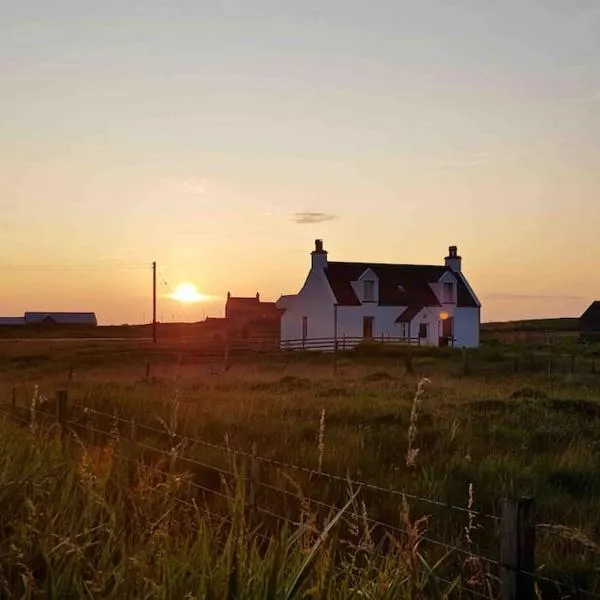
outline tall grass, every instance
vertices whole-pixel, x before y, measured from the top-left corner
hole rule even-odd
[[[132,462],[119,440],[102,447],[87,447],[74,439],[65,448],[55,433],[43,430],[25,431],[9,423],[0,422],[0,597],[5,598],[121,598],[172,599],[339,598],[362,597],[383,599],[445,596],[445,588],[426,570],[419,549],[421,523],[414,524],[414,536],[383,547],[374,544],[366,527],[356,544],[347,544],[339,526],[354,513],[360,515],[356,489],[351,493],[344,507],[331,517],[307,548],[303,543],[305,527],[284,526],[267,536],[249,525],[243,503],[243,482],[238,480],[229,504],[224,502],[217,513],[210,512],[188,484],[187,474]]]
[[[497,558],[497,523],[475,515],[475,511],[497,514],[502,496],[533,495],[539,521],[536,557],[541,574],[600,592],[600,447],[600,377],[591,373],[514,373],[510,359],[498,362],[470,356],[471,375],[466,377],[450,353],[428,352],[414,355],[414,376],[406,373],[396,356],[356,357],[346,354],[335,371],[326,357],[311,356],[287,363],[284,375],[280,365],[264,362],[235,363],[229,372],[212,375],[200,365],[153,367],[153,380],[144,379],[145,363],[138,368],[78,370],[79,381],[70,382],[69,419],[112,432],[110,450],[89,450],[87,459],[79,446],[62,457],[69,470],[74,455],[79,485],[87,471],[92,491],[103,481],[99,465],[110,466],[106,487],[110,499],[143,490],[143,497],[132,499],[130,513],[148,497],[159,500],[157,489],[174,505],[169,515],[187,515],[194,506],[220,513],[219,518],[202,515],[204,525],[217,530],[223,547],[234,517],[231,507],[224,516],[221,498],[197,499],[190,482],[192,468],[185,457],[230,470],[231,452],[220,452],[189,441],[194,438],[239,449],[312,469],[312,476],[262,464],[254,477],[296,495],[294,501],[227,482],[236,501],[257,504],[302,523],[301,528],[289,526],[285,539],[265,515],[253,519],[244,513],[245,533],[269,521],[269,531],[259,530],[285,545],[294,536],[294,552],[304,559],[327,522],[325,509],[315,507],[312,497],[341,508],[353,494],[341,483],[330,482],[325,474],[334,473],[468,508],[468,513],[454,512],[411,499],[410,521],[426,518],[427,535],[420,538],[419,553],[430,567],[444,558],[444,551],[435,552],[426,538],[434,538]],[[400,497],[364,489],[321,547],[325,549],[339,536],[330,559],[318,558],[312,571],[325,578],[327,563],[350,589],[363,591],[377,579],[365,566],[379,564],[393,545],[395,553],[386,575],[395,571],[406,589],[411,563],[398,535],[395,544],[381,545],[384,534],[368,518],[405,528]],[[19,372],[17,414],[35,422],[34,436],[43,428],[45,404],[64,381],[29,370]],[[143,457],[168,475],[127,463],[115,455],[123,452],[131,431],[137,430],[141,442],[161,448],[168,456]],[[492,576],[486,565],[449,558],[454,570],[436,569],[444,574],[462,572],[461,582],[485,594]],[[193,471],[194,480],[220,490],[219,474]],[[79,403],[107,413],[104,420],[76,408]],[[415,394],[415,388],[425,376],[435,382],[425,388],[427,395]],[[170,522],[150,511],[158,532]],[[370,582],[357,584],[352,560]],[[136,422],[115,427],[114,413]],[[104,437],[90,434],[84,441],[106,445]],[[252,536],[262,557],[266,542]]]

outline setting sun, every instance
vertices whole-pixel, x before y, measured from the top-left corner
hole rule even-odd
[[[175,291],[171,296],[171,298],[184,303],[190,303],[199,302],[205,299],[205,296],[198,292],[194,284],[188,283],[183,283],[178,285]]]

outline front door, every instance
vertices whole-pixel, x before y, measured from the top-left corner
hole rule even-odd
[[[363,338],[368,339],[373,338],[373,329],[374,317],[370,316],[364,316],[363,319]]]
[[[442,335],[443,337],[452,338],[453,336],[453,317],[449,317],[443,321],[442,331]]]

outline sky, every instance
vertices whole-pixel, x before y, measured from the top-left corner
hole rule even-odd
[[[26,310],[94,310],[102,323],[146,322],[151,316],[151,261],[158,261],[159,318],[166,321],[221,315],[226,293],[274,299],[299,290],[308,271],[314,238],[323,238],[331,260],[441,264],[449,245],[458,245],[466,275],[482,301],[483,321],[579,315],[593,299],[600,299],[600,244],[596,243],[600,222],[600,0],[375,0],[168,0],[19,0],[0,0],[0,206],[3,226],[0,231],[1,315],[20,315]],[[193,282],[209,301],[184,307],[166,297],[181,282]]]

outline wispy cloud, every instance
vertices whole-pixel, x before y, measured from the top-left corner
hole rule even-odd
[[[293,215],[293,221],[298,224],[311,224],[320,223],[333,220],[337,218],[335,215],[319,212],[298,212]]]
[[[181,182],[181,189],[186,193],[196,195],[203,195],[207,193],[209,187],[209,183],[207,179],[201,178],[187,178]]]
[[[579,301],[588,300],[588,298],[578,296],[564,295],[553,295],[531,294],[494,293],[486,296],[483,300],[504,301]]]
[[[574,104],[591,104],[600,103],[600,90],[592,93],[585,95],[568,99],[567,102]]]
[[[443,165],[444,168],[467,168],[479,166],[489,162],[490,158],[489,154],[484,152],[478,153],[471,153],[460,156]]]

